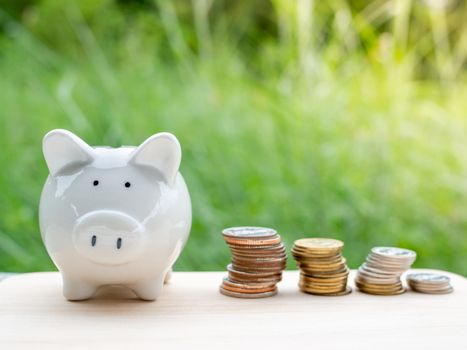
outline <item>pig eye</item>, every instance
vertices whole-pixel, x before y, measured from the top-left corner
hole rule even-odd
[[[131,183],[129,182],[125,182],[124,186],[127,188],[129,188],[131,185]]]
[[[93,183],[94,186],[96,186],[100,183],[99,182],[98,180],[94,180]]]

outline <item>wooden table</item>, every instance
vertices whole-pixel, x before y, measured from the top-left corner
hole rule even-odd
[[[225,272],[176,272],[156,303],[140,301],[124,288],[113,287],[100,291],[96,299],[82,302],[68,302],[61,296],[61,279],[59,274],[54,272],[25,274],[9,277],[0,283],[0,349],[31,348],[61,349],[80,348],[92,349],[119,348],[133,349],[138,348],[161,349],[173,348],[194,349],[203,348],[231,349],[254,348],[262,350],[273,348],[290,349],[296,348],[319,349],[430,349],[467,348],[467,279],[449,272],[455,292],[447,295],[430,295],[408,292],[399,296],[372,296],[355,291],[349,295],[338,297],[321,297],[303,294],[297,288],[298,272],[285,272],[284,281],[279,284],[280,294],[271,298],[251,300],[230,298],[219,294],[218,287]]]

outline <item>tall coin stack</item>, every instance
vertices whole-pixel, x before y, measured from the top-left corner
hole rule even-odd
[[[233,227],[222,230],[223,236],[231,251],[232,257],[232,263],[227,266],[228,272],[228,277],[224,278],[220,288],[221,293],[228,296],[242,298],[260,298],[272,296],[278,293],[276,285],[282,278],[282,272],[286,266],[286,250],[279,234],[273,229],[260,227]]]
[[[366,260],[359,268],[355,279],[355,283],[359,290],[368,294],[383,295],[395,295],[404,293],[405,289],[400,278],[403,273],[410,268],[416,258],[416,252],[406,249],[391,247],[374,247],[371,251]]]
[[[301,290],[306,293],[318,295],[333,296],[345,295],[350,293],[351,289],[347,284],[349,270],[346,264],[346,260],[341,254],[344,244],[340,240],[321,238],[306,238],[295,241],[292,252],[297,264],[301,271],[300,276],[299,286]]]

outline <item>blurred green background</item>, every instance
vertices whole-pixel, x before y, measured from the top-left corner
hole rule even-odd
[[[164,130],[176,133],[183,147],[182,171],[192,196],[194,222],[190,239],[176,266],[177,270],[224,270],[230,254],[220,234],[221,228],[238,225],[261,225],[277,228],[290,248],[295,239],[308,236],[334,237],[345,241],[345,254],[351,267],[358,267],[373,245],[403,246],[418,251],[417,267],[433,267],[467,275],[467,3],[460,0],[347,0],[267,0],[118,1],[0,0],[0,232],[0,271],[27,271],[55,269],[42,244],[38,228],[37,212],[40,193],[47,171],[41,152],[41,138],[52,128],[68,128],[91,144],[138,144],[153,133]]]

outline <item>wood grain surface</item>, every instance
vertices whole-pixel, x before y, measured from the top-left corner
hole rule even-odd
[[[219,294],[218,287],[225,272],[174,272],[171,282],[164,287],[163,295],[155,302],[138,301],[129,290],[117,287],[108,287],[100,291],[95,299],[79,302],[68,302],[61,296],[61,278],[57,272],[34,273],[11,276],[0,283],[0,349],[71,349],[75,348],[96,349],[163,349],[172,348],[195,349],[291,349],[295,348],[324,349],[467,349],[467,279],[449,272],[455,292],[447,295],[431,295],[409,292],[398,296],[373,296],[354,291],[350,295],[338,297],[322,297],[303,294],[297,288],[298,271],[284,273],[284,279],[279,285],[279,294],[273,298],[251,300],[230,298]],[[354,271],[350,280],[352,285]]]

